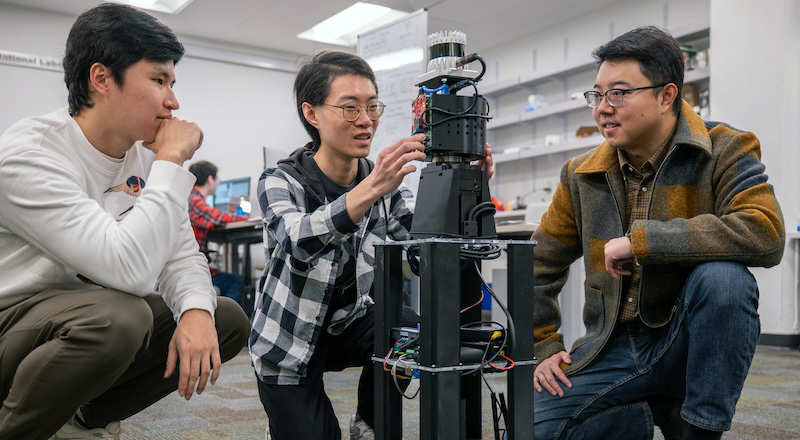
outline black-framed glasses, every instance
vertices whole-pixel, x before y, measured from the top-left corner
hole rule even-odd
[[[588,91],[584,93],[584,98],[585,96],[588,105],[593,108],[599,106],[604,96],[609,105],[614,106],[619,106],[623,104],[625,95],[634,91],[661,88],[670,83],[663,83],[665,84],[627,89],[620,89],[616,88],[610,89],[603,93],[592,91]]]
[[[349,122],[357,121],[363,108],[366,112],[367,116],[374,121],[379,119],[385,110],[385,106],[381,101],[376,101],[369,104],[361,106],[351,103],[340,105],[325,104],[323,105],[341,109],[344,118]]]

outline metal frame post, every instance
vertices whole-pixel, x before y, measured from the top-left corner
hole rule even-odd
[[[400,326],[402,322],[402,248],[397,246],[376,246],[376,266],[374,285],[375,307],[374,338],[375,350],[374,357],[384,357],[389,352],[392,342],[390,341],[391,329]],[[374,369],[375,391],[375,425],[374,429],[377,440],[402,440],[402,397],[394,388],[391,376],[385,373],[381,365],[377,365]]]
[[[454,243],[422,243],[420,251],[420,261],[421,295],[420,346],[425,348],[420,352],[420,365],[433,367],[458,365],[460,354],[459,330],[460,324],[459,312],[461,286],[460,271],[460,254],[459,245]],[[459,371],[441,372],[428,372],[422,371],[420,375],[420,414],[439,415],[432,417],[420,417],[420,439],[457,440],[460,436],[462,423],[460,406],[461,388],[461,377]]]
[[[508,291],[508,309],[514,321],[516,338],[511,359],[518,360],[528,360],[534,358],[534,339],[533,324],[534,320],[533,297],[533,289],[534,281],[533,274],[534,246],[530,244],[526,245],[510,244],[507,249],[508,267],[507,275]],[[508,372],[509,416],[507,429],[509,433],[509,440],[534,440],[533,401],[533,377],[535,365],[516,366]]]

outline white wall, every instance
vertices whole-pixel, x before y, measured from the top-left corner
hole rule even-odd
[[[297,118],[292,98],[293,73],[196,58],[187,49],[187,54],[176,68],[176,93],[181,107],[174,114],[179,117],[197,122],[204,131],[205,138],[203,146],[192,160],[208,160],[220,166],[220,178],[252,177],[251,199],[255,201],[255,187],[259,176],[263,169],[262,146],[270,148],[267,159],[270,166],[293,149],[303,145],[309,139]],[[5,105],[0,106],[0,132],[22,117],[42,114],[66,105],[67,94],[62,72],[57,72],[0,64],[0,94]],[[63,56],[66,38],[75,17],[2,4],[0,4],[0,49],[34,55],[59,58]]]
[[[493,80],[503,80],[536,69],[542,69],[587,56],[598,46],[628,31],[640,26],[653,25],[668,28],[676,28],[686,25],[709,21],[709,1],[685,0],[627,0],[566,22],[556,23],[550,28],[535,32],[511,45],[505,45],[480,54],[487,60],[490,70],[486,75],[486,84]]]
[[[711,35],[713,50],[710,55],[711,66],[711,118],[729,123],[736,128],[753,131],[762,143],[762,159],[783,211],[787,232],[797,234],[797,228],[800,223],[800,201],[799,195],[800,179],[797,169],[800,158],[797,127],[800,120],[800,2],[793,0],[758,1],[754,0],[711,0]],[[790,239],[781,265],[771,269],[757,269],[753,271],[758,280],[761,295],[760,308],[762,333],[774,335],[800,335],[800,312],[798,308],[798,241]]]
[[[204,132],[204,144],[191,161],[208,160],[218,166],[220,179],[251,176],[251,200],[255,201],[255,192],[257,180],[264,168],[262,147],[268,147],[267,166],[274,166],[276,161],[306,142],[308,137],[295,112],[292,95],[293,74],[192,58],[187,56],[176,67],[177,82],[175,88],[181,107],[174,115],[197,122]]]
[[[66,105],[67,93],[61,72],[43,70],[0,64],[0,96],[4,105],[0,105],[0,132],[5,131],[11,124],[24,117],[44,114],[52,110]],[[66,37],[71,26],[72,20],[63,16],[0,3],[0,49],[46,57],[62,58],[64,50]]]

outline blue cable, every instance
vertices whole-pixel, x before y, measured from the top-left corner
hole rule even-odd
[[[425,94],[429,96],[436,93],[447,94],[449,93],[449,86],[448,84],[444,84],[438,88],[432,89],[422,85],[422,89]]]

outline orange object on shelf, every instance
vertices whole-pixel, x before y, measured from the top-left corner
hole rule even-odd
[[[494,196],[491,196],[491,200],[495,207],[497,211],[504,211],[505,209],[503,202],[499,199]]]

